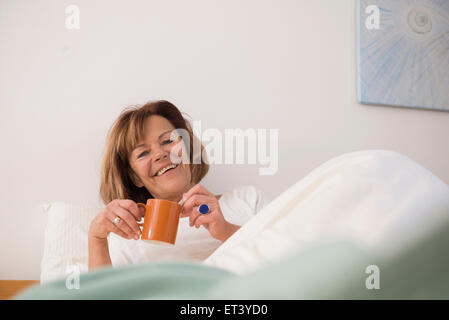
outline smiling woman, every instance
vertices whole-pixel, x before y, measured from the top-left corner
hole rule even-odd
[[[145,202],[149,198],[159,198],[164,191],[159,189],[164,187],[155,183],[153,177],[163,164],[167,165],[169,160],[158,161],[154,166],[145,161],[151,153],[157,157],[172,148],[173,144],[169,138],[172,131],[176,129],[183,129],[188,132],[190,141],[196,139],[189,124],[184,118],[178,108],[168,101],[157,101],[148,103],[141,107],[131,107],[124,110],[111,129],[108,139],[102,167],[102,177],[100,189],[101,196],[105,204],[115,199],[130,199],[136,202]],[[188,190],[186,184],[195,184],[202,180],[209,170],[209,165],[203,161],[199,164],[193,164],[193,143],[189,143],[190,147],[188,153],[191,165],[182,167],[182,178],[187,179],[188,172],[190,172],[190,180],[180,184],[177,191],[167,187],[169,195],[163,194],[164,198],[168,199],[175,194],[179,196]],[[142,170],[150,170],[146,175]],[[142,179],[138,178],[140,172]],[[201,150],[205,149],[201,145]]]
[[[145,121],[145,132],[148,132],[142,140],[144,141],[128,155],[131,182],[137,187],[146,189],[155,198],[165,199],[177,202],[181,200],[182,194],[186,192],[204,176],[208,169],[208,164],[201,164],[206,167],[201,176],[192,175],[191,166],[181,162],[182,156],[181,149],[176,153],[174,146],[179,143],[183,143],[183,140],[174,141],[170,139],[170,133],[176,129],[167,118],[157,115],[151,115]],[[175,158],[173,164],[171,159]]]
[[[148,103],[142,106],[129,107],[123,111],[112,127],[109,133],[102,166],[100,194],[106,206],[93,220],[89,229],[89,269],[103,266],[125,264],[161,260],[203,260],[233,234],[248,220],[265,205],[263,194],[250,185],[215,195],[198,183],[208,174],[209,166],[203,158],[198,162],[193,151],[194,146],[198,146],[198,140],[194,135],[189,122],[185,120],[178,108],[168,101],[163,100]],[[136,203],[146,203],[149,198],[163,199],[178,202],[182,199],[183,203],[181,214],[182,219],[179,224],[177,245],[171,248],[158,248],[139,240],[141,233],[138,223],[144,215],[143,209]],[[201,214],[198,208],[207,205],[208,210],[207,214]],[[204,147],[200,142],[201,150],[199,154],[203,154]]]

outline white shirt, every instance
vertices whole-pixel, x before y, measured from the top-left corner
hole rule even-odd
[[[203,226],[197,229],[189,226],[189,218],[181,218],[179,222],[176,241],[174,246],[165,246],[147,243],[139,240],[128,240],[110,232],[108,239],[109,249],[112,265],[115,266],[138,263],[161,261],[201,261],[205,259],[210,255],[221,245],[220,241],[213,238]],[[249,220],[267,204],[267,200],[264,192],[255,188],[254,186],[241,186],[224,192],[218,201],[224,217],[226,221],[241,226]]]

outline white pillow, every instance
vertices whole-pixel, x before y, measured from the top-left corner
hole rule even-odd
[[[206,260],[205,264],[222,268],[241,274],[247,273],[292,251],[323,241],[347,240],[374,254],[388,258],[430,234],[449,219],[449,187],[426,169],[403,155],[389,151],[375,150],[349,153],[333,159],[318,167],[303,179],[282,193],[242,227]]]
[[[88,268],[88,231],[91,220],[103,209],[91,206],[77,205],[60,202],[54,202],[41,205],[42,210],[48,214],[48,220],[45,232],[44,247],[43,257],[41,263],[41,272],[40,281],[43,283],[60,278],[64,277],[68,274],[79,271],[81,273],[87,272]]]

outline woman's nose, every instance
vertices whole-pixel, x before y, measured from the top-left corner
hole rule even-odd
[[[163,148],[159,148],[154,157],[154,161],[157,161],[155,162],[168,158],[168,153],[167,151],[162,149]]]

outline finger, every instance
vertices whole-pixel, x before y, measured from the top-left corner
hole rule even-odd
[[[140,229],[137,223],[137,222],[141,220],[139,217],[136,221],[136,217],[126,209],[121,206],[117,206],[119,207],[113,208],[113,211],[116,210],[118,214],[127,224],[133,231],[136,235],[140,235]],[[136,206],[136,207],[138,211],[137,204]]]
[[[189,218],[189,226],[193,226],[194,225],[196,221],[201,215],[197,210],[198,207],[195,207],[195,209],[196,215],[195,213],[190,215]]]
[[[144,209],[140,206],[138,206],[135,202],[131,200],[126,199],[124,200],[119,200],[118,203],[119,206],[127,210],[134,216],[136,221],[142,220],[141,219],[144,214]]]
[[[184,203],[181,214],[181,217],[189,216],[192,212],[192,207],[193,209],[196,205],[197,207],[200,205],[204,203],[208,204],[214,201],[214,199],[210,196],[208,196],[200,194],[196,194],[192,196]]]
[[[132,230],[126,223],[124,220],[120,220],[116,225],[113,220],[109,220],[108,218],[108,223],[112,223],[113,227],[111,231],[115,230],[119,230],[124,234],[126,238],[131,239],[135,238],[135,236],[136,236]]]
[[[190,215],[189,212],[191,212],[183,209],[185,208],[182,208],[182,210],[180,214],[180,218],[184,218],[189,216]]]
[[[200,184],[197,184],[194,186],[185,193],[183,195],[182,199],[183,199],[185,203],[192,195],[196,194],[211,195],[213,196],[213,194],[211,193],[205,188]]]
[[[197,217],[194,222],[194,226],[197,228],[198,228],[202,225],[208,224],[214,221],[214,220],[215,219],[208,214],[204,214],[206,215],[199,214],[201,215]]]
[[[184,203],[182,207],[180,216],[182,217],[186,217],[190,215],[191,211],[191,210],[195,204],[196,203],[200,201],[200,200],[196,199],[199,197],[206,197],[203,195],[193,195]],[[203,199],[204,201],[204,198]]]
[[[135,235],[140,235],[139,231],[140,231],[134,218],[128,211],[119,206],[111,208],[112,209],[108,211],[108,216],[109,218],[112,223],[117,216],[121,219],[117,225],[117,227],[134,238]]]
[[[108,227],[110,231],[126,239],[130,239],[133,238],[133,237],[123,231],[123,230],[116,226],[115,225],[112,221],[108,220]]]
[[[204,220],[204,223],[208,223],[212,222],[217,219],[215,214],[212,214],[212,211],[206,214],[203,214],[198,211],[198,206],[195,206],[192,211],[193,212],[195,212],[190,215],[190,226],[192,226],[196,225],[196,224],[199,219],[202,224]]]

